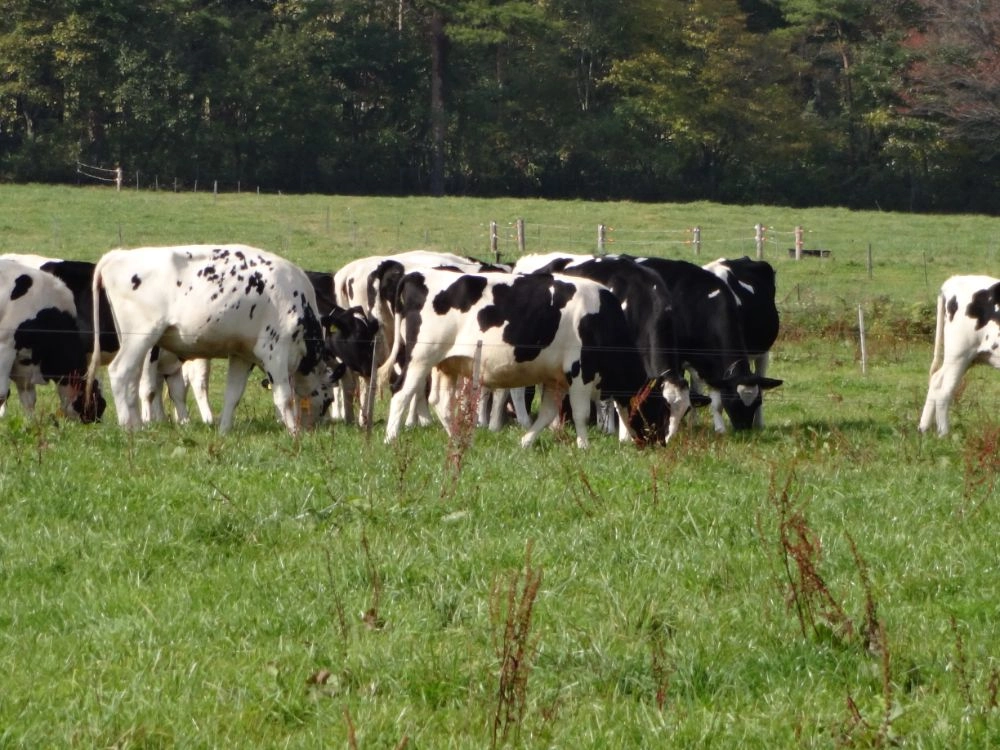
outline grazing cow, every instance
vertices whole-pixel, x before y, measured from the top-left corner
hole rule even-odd
[[[543,390],[538,416],[521,441],[527,447],[557,415],[562,393],[568,394],[580,448],[588,444],[586,431],[591,401],[602,393],[614,399],[619,414],[637,443],[666,439],[666,406],[657,382],[649,379],[618,302],[608,289],[587,279],[545,275],[458,274],[437,270],[413,271],[403,276],[392,302],[396,333],[390,355],[382,369],[392,368],[403,345],[408,357],[391,399],[385,441],[395,440],[413,395],[423,387],[434,368],[451,380],[471,375],[477,344],[481,342],[480,384],[494,389],[542,384]],[[687,389],[667,394],[671,405],[686,401]],[[441,422],[449,429],[447,404],[435,403]]]
[[[474,259],[450,253],[426,250],[414,250],[386,256],[370,256],[351,261],[334,274],[334,293],[336,303],[345,308],[359,307],[362,313],[374,319],[383,333],[379,340],[379,350],[374,354],[380,364],[386,360],[393,335],[393,318],[385,300],[391,298],[395,288],[404,273],[412,270],[447,267],[463,272],[481,272],[486,264]],[[370,370],[360,371],[352,369],[343,380],[345,402],[349,405],[352,400],[356,382],[360,380],[362,395],[367,391]],[[421,395],[415,402],[407,423],[428,424],[431,420],[426,401]],[[349,410],[345,416],[346,421],[354,421]]]
[[[108,367],[120,425],[131,429],[140,425],[138,398],[140,373],[152,347],[159,346],[184,358],[229,357],[229,371],[219,428],[223,433],[231,429],[235,407],[243,394],[252,365],[260,365],[271,382],[274,402],[287,429],[293,434],[324,412],[329,404],[333,377],[326,363],[323,326],[316,312],[315,292],[305,272],[285,259],[259,249],[242,245],[198,245],[109,251],[99,260],[93,276],[93,295],[105,288],[120,341],[120,350]],[[92,381],[99,357],[93,356],[88,381]],[[300,413],[299,397],[309,401],[308,412]]]
[[[666,290],[663,282],[655,271],[641,266],[631,259],[615,256],[575,259],[563,255],[539,269],[535,273],[556,273],[589,279],[607,287],[619,301],[626,320],[631,338],[635,342],[643,362],[646,376],[659,378],[667,394],[667,390],[687,390],[688,386],[683,377],[683,364],[680,358],[675,340],[672,300]],[[668,438],[673,436],[689,404],[689,398],[684,400],[683,411],[671,414]]]
[[[962,377],[970,366],[981,363],[1000,368],[1000,278],[974,276],[953,276],[944,282],[938,297],[935,340],[928,392],[919,425],[919,430],[925,433],[935,421],[939,436],[949,432],[949,408]]]
[[[660,275],[673,302],[676,343],[682,359],[710,389],[714,427],[717,432],[725,432],[722,410],[726,412],[735,431],[753,427],[755,415],[762,402],[762,392],[780,385],[782,381],[751,372],[739,311],[732,293],[726,283],[710,271],[685,261],[656,258],[636,258],[638,263],[655,271]]]
[[[141,401],[143,422],[165,418],[160,393],[165,380],[174,403],[178,421],[188,422],[185,381],[191,379],[194,393],[203,421],[211,424],[212,416],[208,401],[207,380],[207,363],[192,362],[185,365],[182,377],[182,364],[174,354],[154,349],[150,356],[156,366],[144,371]],[[17,261],[54,275],[66,285],[72,293],[76,308],[76,321],[82,343],[88,356],[92,354],[94,342],[92,281],[95,264],[86,261],[68,260],[28,254],[7,254],[0,257]],[[102,364],[108,364],[120,348],[110,307],[102,289],[98,299],[99,341]]]
[[[719,259],[703,266],[724,281],[732,292],[736,302],[746,347],[753,373],[759,376],[765,376],[768,368],[770,350],[777,338],[780,325],[779,314],[775,303],[776,289],[774,268],[765,261],[757,261],[745,256],[739,259]],[[753,425],[756,429],[764,427],[762,402],[754,414]]]
[[[12,260],[0,260],[0,408],[6,405],[11,380],[15,383],[24,411],[32,413],[36,402],[35,385],[50,381],[56,382],[64,414],[84,422],[94,422],[102,417],[106,404],[98,388],[85,396],[86,353],[81,341],[76,321],[76,309],[72,294],[66,285],[53,276],[38,269]]]

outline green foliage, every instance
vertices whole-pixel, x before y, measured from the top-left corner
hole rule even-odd
[[[111,0],[82,3],[7,1],[0,16],[0,180],[71,182],[77,161],[107,167],[122,164],[130,181],[193,184],[197,181],[282,190],[375,194],[435,193],[600,198],[709,200],[921,210],[989,206],[983,184],[995,159],[994,74],[988,45],[972,43],[975,22],[957,37],[943,0],[903,0],[893,3],[737,0],[606,2],[345,0],[334,4],[283,0],[250,4]],[[967,14],[992,29],[995,12],[971,9]]]

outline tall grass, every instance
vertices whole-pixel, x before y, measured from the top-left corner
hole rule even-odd
[[[543,434],[534,450],[519,449],[519,429],[478,433],[461,450],[460,466],[441,426],[405,431],[394,446],[381,444],[381,410],[372,434],[337,424],[291,439],[275,421],[268,394],[249,389],[232,433],[162,424],[128,435],[110,421],[90,427],[62,422],[49,388],[41,394],[36,420],[26,420],[15,402],[0,425],[0,638],[0,747],[483,747],[490,744],[498,716],[511,716],[507,744],[532,747],[683,747],[990,746],[1000,739],[996,702],[1000,633],[995,543],[1000,525],[994,481],[998,380],[994,371],[971,371],[948,439],[920,437],[915,429],[931,353],[924,311],[942,277],[956,271],[996,272],[996,222],[978,217],[925,217],[742,207],[193,194],[114,193],[108,190],[4,186],[0,248],[92,259],[115,244],[244,241],[274,249],[310,268],[332,267],[363,253],[429,246],[484,255],[485,222],[523,215],[531,225],[581,226],[581,244],[601,220],[624,233],[701,223],[705,258],[754,252],[751,245],[709,251],[708,228],[804,224],[833,257],[796,263],[773,248],[786,333],[775,348],[771,371],[786,383],[768,395],[768,429],[759,434],[715,436],[703,417],[663,449],[638,451],[596,433],[584,454],[565,433]],[[786,588],[775,584],[782,548],[761,538],[779,539],[775,492],[794,471],[790,500],[819,556],[810,559],[827,593],[855,624],[854,637],[835,637],[820,625],[803,627]],[[530,678],[507,671],[510,704],[498,704],[498,638],[510,625],[530,659]],[[864,304],[871,335],[867,375],[858,368],[856,305]],[[496,617],[498,591],[525,612],[527,582],[533,583],[530,621]],[[544,571],[519,587],[511,571]],[[865,267],[869,239],[876,259],[871,280]],[[683,257],[689,246],[665,246],[664,253]]]

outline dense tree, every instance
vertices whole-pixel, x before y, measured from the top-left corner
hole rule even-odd
[[[1000,10],[969,0],[677,0],[337,0],[0,0],[0,179],[73,180],[76,161],[122,166],[142,179],[219,181],[279,189],[382,193],[413,192],[781,202],[796,205],[827,203],[913,209],[980,207],[1000,160],[996,134],[1000,124]]]

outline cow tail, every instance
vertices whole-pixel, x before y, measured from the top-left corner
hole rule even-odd
[[[943,292],[940,292],[937,299],[936,322],[934,352],[932,362],[930,368],[930,375],[932,375],[941,367],[943,360],[943,341],[944,335],[945,307],[945,297]]]
[[[389,385],[391,376],[402,345],[402,316],[398,311],[394,316],[394,327],[392,345],[389,353],[384,363],[378,368],[377,377],[378,388],[380,391]]]
[[[93,385],[96,380],[97,372],[101,362],[99,303],[100,298],[101,278],[103,263],[103,257],[95,267],[92,280],[92,316],[93,346],[86,376],[85,393],[85,404],[90,404],[93,391]]]

